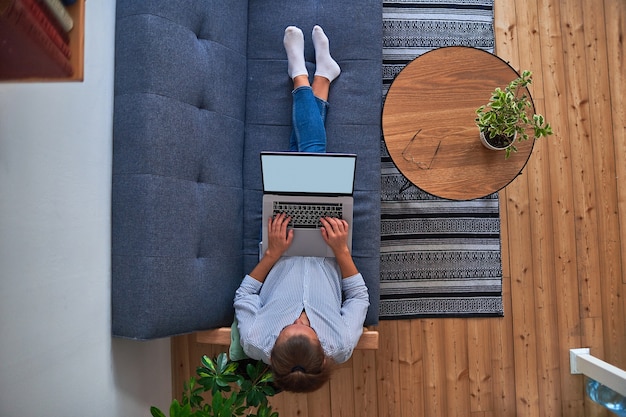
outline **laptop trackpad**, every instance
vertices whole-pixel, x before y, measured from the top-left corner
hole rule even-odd
[[[296,229],[294,231],[294,238],[288,250],[284,254],[284,256],[307,256],[330,257],[334,257],[332,250],[325,242],[322,237],[319,229]]]

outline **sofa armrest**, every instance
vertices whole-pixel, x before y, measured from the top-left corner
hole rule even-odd
[[[201,344],[205,344],[227,346],[231,343],[231,327],[222,327],[214,329],[202,331],[196,333],[196,341]],[[372,327],[365,327],[356,348],[357,349],[373,350],[378,349],[379,339],[379,332]]]

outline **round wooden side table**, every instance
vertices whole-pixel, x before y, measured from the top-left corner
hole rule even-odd
[[[476,108],[487,103],[495,87],[504,88],[508,83],[520,75],[504,61],[496,56],[482,50],[468,47],[445,47],[425,53],[408,64],[397,76],[390,87],[383,107],[382,126],[385,144],[394,163],[402,174],[417,187],[437,197],[455,200],[469,200],[483,197],[498,191],[515,179],[527,162],[532,151],[534,139],[515,143],[519,151],[506,160],[503,153],[486,149],[480,141],[478,128],[475,123]]]

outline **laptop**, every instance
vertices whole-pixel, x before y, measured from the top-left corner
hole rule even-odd
[[[263,206],[262,213],[263,219],[261,253],[266,252],[268,239],[267,222],[270,217],[283,212],[291,215],[292,220],[288,226],[294,228],[294,238],[284,256],[303,256],[334,257],[331,249],[325,242],[321,234],[319,218],[325,216],[342,218],[349,223],[348,249],[352,250],[353,195],[355,176],[356,154],[332,153],[277,152],[261,152],[261,165],[263,185]]]

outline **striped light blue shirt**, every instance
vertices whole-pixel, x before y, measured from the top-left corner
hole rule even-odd
[[[234,304],[242,348],[248,357],[255,359],[260,359],[269,364],[271,351],[279,334],[284,327],[293,323],[305,309],[311,326],[315,330],[326,355],[339,364],[348,360],[361,335],[369,303],[368,291],[360,273],[348,278],[342,279],[340,270],[334,258],[306,257],[283,257],[273,267],[263,284],[246,274],[236,294]]]

